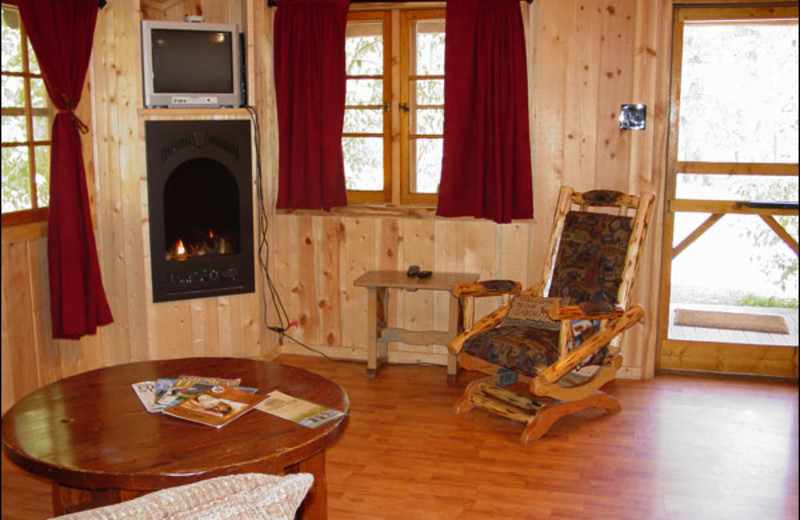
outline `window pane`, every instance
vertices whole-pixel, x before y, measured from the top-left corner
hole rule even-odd
[[[31,44],[30,45],[30,40],[27,40],[28,51],[29,67],[29,72],[32,74],[42,74],[34,51]]]
[[[352,21],[347,23],[346,36],[346,75],[382,75],[384,55],[382,29],[382,21]]]
[[[343,138],[342,142],[344,155],[346,186],[347,190],[374,191],[382,191],[384,187],[383,138]]]
[[[35,150],[36,172],[35,179],[37,187],[37,201],[38,207],[47,207],[49,204],[49,177],[50,155],[50,146],[36,146]]]
[[[2,78],[2,106],[5,108],[24,108],[24,78],[4,75]]]
[[[417,104],[424,105],[444,105],[444,79],[436,80],[419,80],[415,81],[416,85],[417,100]]]
[[[412,41],[416,41],[416,45],[415,60],[416,66],[412,68],[412,73],[419,75],[440,75],[444,74],[444,32],[445,24],[444,20],[438,19],[434,20],[418,20],[412,24]]]
[[[2,125],[2,142],[23,142],[27,141],[26,134],[26,124],[24,116],[13,116],[1,115]]]
[[[731,200],[769,202],[786,202],[799,200],[798,178],[793,176],[772,176],[748,175],[722,175],[678,174],[676,182],[676,198],[708,200]]]
[[[346,105],[383,105],[383,81],[380,79],[347,79]]]
[[[684,161],[734,162],[769,162],[798,163],[798,23],[777,24],[773,22],[754,22],[686,24],[684,35],[678,158]]]
[[[16,10],[9,9],[3,6],[2,11],[2,71],[22,72],[21,46],[20,43],[21,37],[19,16]]]
[[[33,136],[34,140],[39,141],[50,141],[51,120],[49,117],[41,116],[33,117]]]
[[[437,193],[441,175],[442,159],[442,139],[415,139],[412,150],[413,156],[411,162],[415,168],[411,189],[411,193],[424,193],[433,194]]]
[[[444,109],[422,109],[414,111],[415,119],[413,129],[414,133],[428,135],[442,135],[443,131]]]
[[[27,147],[3,147],[2,152],[2,212],[18,211],[32,208],[31,201],[28,164]]]
[[[31,106],[35,108],[44,108],[48,107],[50,103],[49,96],[47,93],[45,85],[43,80],[39,78],[31,78]]]
[[[383,133],[383,115],[384,113],[382,109],[348,109],[345,111],[344,126],[344,133]]]

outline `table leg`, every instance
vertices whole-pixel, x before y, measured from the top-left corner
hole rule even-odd
[[[52,485],[52,497],[54,516],[63,515],[115,504],[141,496],[147,492],[112,488],[96,490],[78,488],[60,484],[54,481]]]
[[[378,342],[383,330],[386,326],[386,288],[382,287],[368,287],[368,298],[367,321],[368,328],[367,339],[367,377],[371,379],[376,377],[380,364],[388,360],[388,346],[384,343]]]
[[[305,520],[323,520],[327,518],[327,486],[325,462],[325,451],[321,451],[308,459],[297,464],[287,468],[287,473],[310,473],[314,476],[314,481],[308,493],[299,508],[296,517]]]
[[[461,309],[461,304],[459,298],[457,298],[450,292],[449,303],[449,312],[448,333],[451,340],[457,337],[461,331],[460,323]],[[448,352],[448,361],[447,368],[448,382],[455,385],[458,372],[458,362],[457,357]]]

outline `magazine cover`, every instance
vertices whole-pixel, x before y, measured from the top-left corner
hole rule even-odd
[[[163,414],[203,424],[217,428],[224,426],[246,413],[266,398],[264,394],[253,394],[223,385],[215,385],[164,410]]]
[[[235,387],[241,382],[239,378],[230,379],[214,377],[181,375],[177,378],[158,378],[156,381],[156,404],[160,409],[160,411],[181,401],[178,397],[198,383],[205,383],[211,385],[223,385]]]
[[[288,395],[277,390],[268,393],[266,399],[256,407],[262,411],[291,421],[306,427],[314,428],[343,416],[346,413]]]
[[[164,408],[156,403],[156,386],[155,381],[142,381],[131,385],[138,398],[148,413],[154,413],[162,411]]]

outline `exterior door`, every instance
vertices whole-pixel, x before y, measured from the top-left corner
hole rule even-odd
[[[677,7],[674,12],[669,144],[660,308],[658,368],[788,376],[798,376],[797,302],[798,204],[798,10],[796,6],[724,7]]]

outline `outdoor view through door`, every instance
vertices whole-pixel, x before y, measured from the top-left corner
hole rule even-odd
[[[667,185],[660,334],[660,367],[671,368],[797,376],[798,314],[798,8],[760,7],[676,8],[674,27],[668,181]]]

